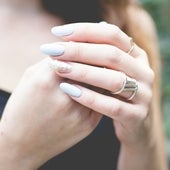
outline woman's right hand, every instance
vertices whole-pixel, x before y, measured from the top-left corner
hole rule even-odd
[[[66,95],[61,92],[58,86],[62,79],[56,76],[56,74],[49,67],[48,62],[52,59],[48,58],[29,68],[25,73],[19,84],[11,96],[7,104],[0,123],[0,148],[1,152],[0,157],[0,162],[2,170],[15,169],[19,170],[22,169],[35,169],[37,168],[51,158],[74,145],[91,133],[101,119],[101,114],[97,113],[73,101]]]

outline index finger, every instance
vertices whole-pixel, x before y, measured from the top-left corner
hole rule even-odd
[[[52,28],[52,33],[57,36],[59,36],[68,41],[72,41],[85,42],[93,43],[108,44],[113,45],[117,47],[125,52],[128,52],[131,48],[131,38],[126,34],[118,27],[115,25],[104,23],[105,24],[99,23],[72,23],[74,24],[69,24]],[[135,49],[131,54],[131,55],[136,56],[140,55],[142,50],[136,45],[135,44]]]

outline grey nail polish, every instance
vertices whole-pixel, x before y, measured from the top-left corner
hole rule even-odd
[[[60,26],[52,28],[51,31],[54,35],[59,36],[66,36],[72,34],[74,30],[73,31],[73,27],[69,25],[64,25],[66,26]]]
[[[80,97],[82,93],[82,91],[78,88],[75,86],[68,83],[61,83],[60,85],[60,89],[65,93],[71,96],[76,97]]]
[[[99,21],[99,24],[103,24],[104,25],[109,24],[105,21],[101,21],[100,23]]]
[[[48,55],[54,56],[58,56],[63,54],[65,50],[64,46],[63,45],[52,43],[54,44],[47,44],[41,45],[40,50],[44,53]]]

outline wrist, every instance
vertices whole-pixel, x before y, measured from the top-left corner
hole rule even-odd
[[[156,141],[151,139],[152,140],[150,140],[146,139],[148,140],[138,141],[140,142],[133,144],[135,143],[131,144],[121,143],[121,150],[127,153],[131,153],[135,154],[144,153],[153,152],[151,151],[155,150],[156,146]]]
[[[35,166],[35,162],[33,162],[34,160],[30,158],[24,156],[23,157],[24,153],[22,153],[18,150],[18,146],[16,146],[13,144],[9,143],[5,140],[4,139],[2,135],[0,138],[0,164],[1,166],[0,170],[1,170],[1,168],[4,170],[12,170],[10,169],[17,170],[36,170],[38,167]]]
[[[125,140],[121,141],[122,146],[128,150],[137,151],[141,150],[142,152],[144,148],[151,149],[156,145],[156,141],[157,141],[155,132],[153,126],[152,120],[151,117],[148,117],[145,121],[136,128],[132,133],[128,133],[128,137]]]

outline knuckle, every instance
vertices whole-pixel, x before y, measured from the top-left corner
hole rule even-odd
[[[82,28],[81,26],[81,31],[83,34],[83,36],[85,36],[89,35],[89,29],[91,29],[91,26],[88,24],[83,24]]]
[[[88,78],[88,74],[87,70],[83,69],[82,69],[80,73],[78,74],[78,78],[81,80],[86,81]]]
[[[145,76],[145,80],[148,85],[151,86],[152,86],[153,83],[155,78],[155,74],[153,70],[148,66],[146,69],[146,75],[148,76]]]
[[[148,76],[151,84],[152,82],[153,84],[154,78],[155,80],[155,75],[154,71],[150,68],[148,70]]]
[[[117,34],[118,36],[121,32],[120,28],[118,26],[114,25],[113,26],[112,33],[114,34],[112,35],[114,40],[116,39],[117,36],[118,38]],[[116,36],[115,37],[115,35],[116,35]]]
[[[86,127],[88,128],[87,131],[88,129],[90,133],[97,125],[101,117],[101,115],[94,111],[91,111],[88,118],[86,119],[87,121]]]
[[[111,50],[114,52],[110,55],[109,56],[108,61],[109,59],[109,63],[112,65],[115,64],[115,65],[123,63],[122,62],[122,57],[119,51],[115,49]]]
[[[116,93],[117,92],[122,88],[124,83],[125,79],[124,75],[122,74],[123,75],[118,77],[118,78],[111,80],[115,82],[111,83],[112,84],[114,84],[114,89],[112,91]],[[113,87],[112,86],[112,88],[113,88]]]
[[[148,112],[149,108],[150,107],[146,106],[146,104],[138,104],[137,107],[138,107],[137,114],[140,116],[141,120],[145,120],[148,115]]]
[[[31,66],[27,68],[24,73],[24,77],[29,78],[33,76],[35,72],[34,66]]]
[[[39,63],[34,65],[27,68],[24,73],[24,80],[28,82],[29,80],[29,84],[35,88],[36,89],[41,91],[45,91],[44,92],[49,90],[53,86],[54,82],[56,79],[54,79],[54,76],[53,72],[49,71],[48,66],[42,62]]]
[[[36,89],[44,92],[49,91],[50,88],[51,90],[52,84],[53,84],[49,78],[49,77],[44,76],[44,77],[38,74],[33,80],[33,84]]]
[[[145,120],[147,116],[147,113],[145,107],[139,106],[138,105],[136,110],[133,110],[133,112],[130,112],[127,116],[127,118],[126,118],[128,122],[130,122],[134,124],[139,124]]]
[[[43,79],[44,80],[39,81],[35,81],[35,84],[36,88],[42,91],[48,91],[49,90],[51,86],[50,87],[50,83]]]
[[[150,90],[147,92],[147,97],[149,102],[149,104],[151,100],[153,95],[152,90]]]
[[[148,59],[148,56],[145,50],[143,49],[141,49],[141,55],[144,57]]]
[[[142,105],[138,106],[139,108],[138,107],[139,111],[135,114],[137,114],[136,117],[139,117],[137,118],[141,121],[143,121],[147,118],[148,114],[148,107],[145,106],[147,105]]]
[[[147,106],[151,103],[151,100],[153,96],[152,90],[150,89],[148,90],[147,91],[145,97],[145,101],[144,101]]]
[[[140,56],[143,62],[144,60],[145,63],[149,63],[148,59],[148,55],[147,55],[146,51],[140,48],[139,47],[140,51]]]
[[[86,104],[87,102],[87,105],[91,108],[96,108],[96,97],[91,95],[90,95],[85,102]]]
[[[46,74],[48,75],[43,75],[43,76],[39,74],[37,74],[36,78],[34,80],[34,84],[36,87],[38,89],[45,92],[48,91],[53,87],[54,83],[53,84],[53,79],[50,75]]]
[[[121,108],[119,104],[115,104],[117,105],[113,104],[113,108],[112,106],[108,111],[108,115],[109,114],[111,118],[115,118],[120,116],[122,108],[121,110]]]
[[[83,53],[83,49],[82,45],[78,44],[80,43],[73,42],[69,42],[71,43],[71,47],[74,47],[71,49],[74,49],[74,51],[72,55],[72,59],[80,59],[80,57],[81,57]]]

